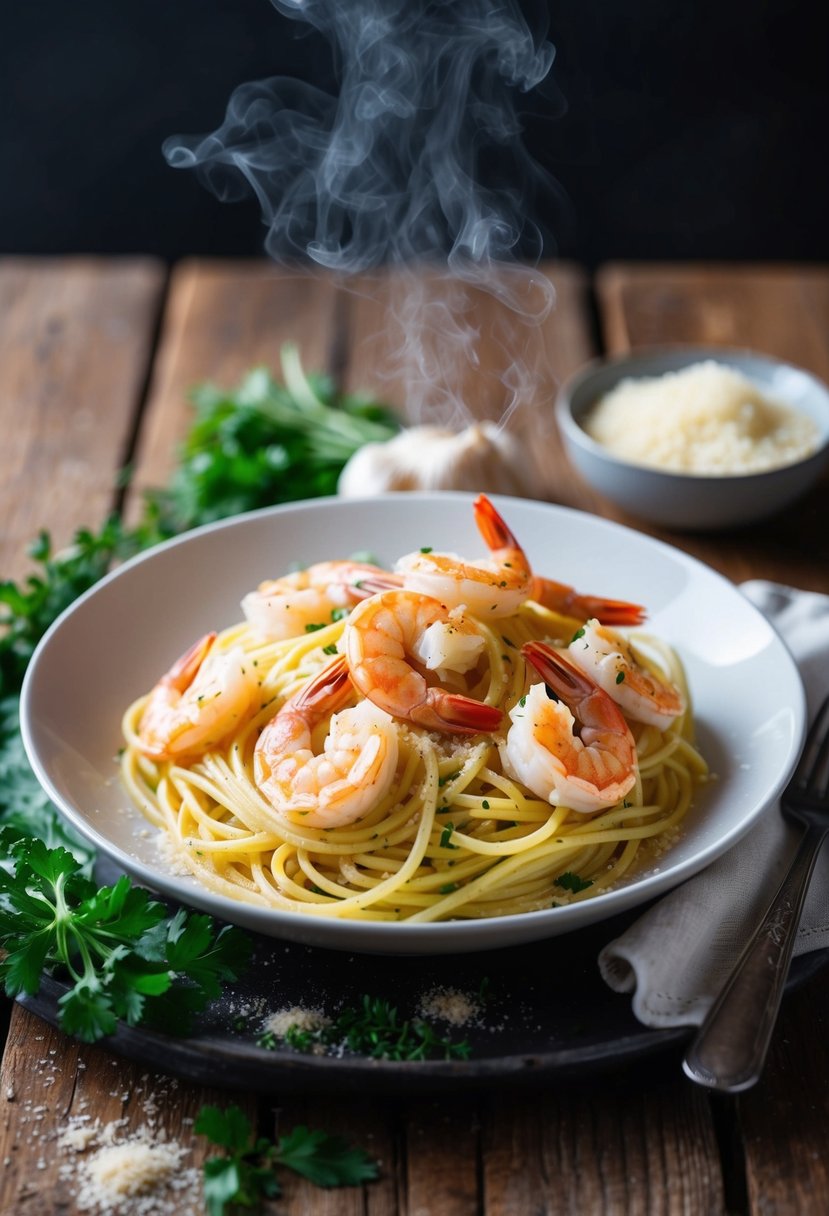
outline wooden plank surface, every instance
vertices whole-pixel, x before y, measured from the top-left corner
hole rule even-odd
[[[43,527],[51,530],[57,548],[67,544],[78,525],[101,522],[115,504],[115,476],[124,460],[148,369],[165,273],[160,265],[149,260],[19,259],[0,261],[0,483],[0,568],[5,578],[20,575],[26,567],[25,549]]]
[[[721,1108],[715,1121],[707,1096],[682,1079],[673,1055],[655,1068],[560,1085],[542,1093],[373,1102],[358,1093],[257,1102],[233,1094],[268,1136],[301,1122],[345,1135],[381,1160],[381,1179],[358,1190],[325,1192],[293,1178],[275,1209],[285,1216],[510,1216],[567,1213],[804,1212],[810,1195],[826,1194],[826,1170],[821,1149],[829,1129],[827,1103],[820,1097],[797,1107],[798,1099],[829,1073],[818,1008],[829,997],[829,981],[809,984],[786,1008],[763,1088]],[[100,521],[112,501],[112,476],[125,456],[143,386],[149,380],[149,397],[137,438],[134,506],[142,488],[164,482],[191,416],[185,393],[195,381],[233,384],[251,364],[276,364],[279,345],[296,339],[308,370],[329,370],[347,387],[369,389],[409,410],[405,380],[379,372],[386,365],[378,337],[389,301],[375,288],[344,293],[326,279],[284,275],[262,263],[185,263],[172,276],[156,358],[147,364],[161,285],[161,271],[124,264],[123,299],[117,286],[117,266],[87,262],[61,264],[81,276],[71,283],[62,281],[58,267],[0,267],[0,301],[13,311],[0,323],[0,350],[15,354],[8,372],[0,362],[0,407],[10,397],[9,415],[24,437],[12,448],[0,448],[0,472],[32,467],[35,485],[19,480],[7,492],[14,529],[4,535],[6,570],[14,568],[21,544],[44,523],[69,532],[76,523]],[[81,1048],[15,1007],[0,1082],[0,1211],[77,1216],[79,1164],[59,1138],[67,1118],[75,1124],[92,1111],[123,1139],[148,1126],[182,1147],[181,1171],[193,1182],[172,1205],[177,1216],[195,1211],[199,1170],[206,1146],[191,1130],[198,1106],[209,1100],[223,1103],[231,1097],[182,1082],[150,1077],[102,1049]],[[600,323],[612,350],[673,337],[756,345],[822,372],[829,330],[829,276],[781,267],[771,273],[715,268],[612,267],[599,278]],[[548,408],[558,382],[594,352],[586,277],[574,267],[549,267],[558,307],[536,330],[535,396],[521,422],[534,437],[551,498],[613,517],[613,511],[578,485],[564,461]],[[807,510],[806,538],[783,545],[786,520],[733,536],[669,537],[736,578],[765,571],[806,586],[824,586],[827,572],[810,511],[820,512],[823,497]],[[457,372],[463,399],[476,416],[495,416],[506,398],[490,351],[480,384],[468,361]],[[60,402],[114,401],[97,429],[60,411]],[[55,338],[52,308],[60,301],[72,357]],[[477,303],[482,335],[497,327],[486,298]],[[795,317],[774,330],[775,292]],[[104,332],[120,370],[96,357]],[[29,427],[20,404],[38,413]],[[741,308],[748,337],[740,339]]]

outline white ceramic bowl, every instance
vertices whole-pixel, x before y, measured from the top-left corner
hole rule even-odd
[[[472,494],[409,494],[367,499],[326,499],[258,512],[199,529],[129,561],[76,602],[44,636],[29,667],[21,699],[22,731],[29,758],[46,791],[77,830],[139,881],[182,902],[260,932],[318,946],[372,952],[429,954],[504,947],[580,928],[648,900],[706,866],[740,839],[779,791],[795,763],[802,738],[805,711],[802,684],[791,656],[765,618],[725,579],[689,556],[637,532],[581,512],[520,499],[496,498],[495,503],[524,545],[536,570],[584,590],[646,604],[650,630],[676,646],[686,666],[695,703],[700,745],[718,779],[703,788],[676,844],[653,868],[595,899],[531,913],[484,920],[415,925],[324,919],[265,909],[212,894],[192,879],[172,872],[158,848],[157,834],[131,804],[119,781],[116,756],[121,743],[120,720],[127,705],[148,688],[197,635],[238,622],[242,595],[262,580],[287,570],[293,561],[308,563],[368,549],[385,563],[427,544],[475,556],[483,549],[473,521]]]
[[[556,416],[567,454],[580,475],[600,494],[635,517],[676,529],[714,529],[746,525],[777,513],[807,491],[818,479],[829,460],[829,388],[804,370],[749,351],[687,346],[649,350],[630,355],[596,360],[579,369],[560,389],[556,403]],[[628,462],[614,455],[588,435],[582,425],[587,411],[623,379],[660,376],[706,360],[714,360],[744,374],[768,397],[790,405],[811,417],[817,424],[820,436],[818,449],[809,457],[767,472],[737,475],[697,475],[668,471]]]

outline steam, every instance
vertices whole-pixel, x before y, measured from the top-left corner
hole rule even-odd
[[[297,79],[274,78],[241,85],[232,95],[220,129],[204,137],[170,137],[163,147],[170,166],[195,170],[202,182],[222,201],[256,195],[267,230],[266,251],[280,263],[313,263],[342,275],[382,277],[381,267],[410,268],[413,276],[393,276],[401,290],[384,322],[396,321],[398,336],[388,374],[404,374],[410,418],[456,425],[468,420],[459,385],[447,371],[466,365],[481,376],[496,375],[503,386],[496,403],[502,422],[531,396],[537,379],[538,327],[555,302],[551,283],[531,268],[542,252],[542,235],[527,215],[533,193],[546,179],[521,143],[515,95],[535,88],[550,71],[555,51],[547,41],[536,42],[514,0],[271,0],[281,14],[310,23],[330,41],[341,85],[336,97]],[[480,334],[473,300],[481,290],[498,300],[492,332]]]

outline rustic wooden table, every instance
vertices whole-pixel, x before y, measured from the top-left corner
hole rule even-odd
[[[273,1210],[288,1214],[369,1213],[373,1216],[506,1216],[513,1213],[800,1213],[829,1211],[829,1063],[824,1012],[829,996],[829,970],[787,997],[763,1082],[735,1100],[708,1096],[683,1078],[675,1050],[603,1075],[557,1081],[540,1090],[371,1102],[352,1092],[312,1098],[234,1096],[267,1135],[300,1122],[346,1134],[382,1161],[381,1178],[363,1190],[320,1191],[293,1177]],[[375,381],[369,336],[382,330],[382,302],[340,293],[326,278],[290,276],[264,263],[189,262],[172,270],[142,259],[0,261],[0,573],[18,577],[26,572],[25,545],[45,526],[63,544],[80,523],[96,524],[117,504],[129,512],[142,488],[166,481],[175,444],[189,423],[188,388],[206,378],[229,386],[254,362],[276,365],[281,342],[295,339],[308,369],[328,369],[344,384],[395,398],[400,388]],[[551,365],[560,379],[597,352],[670,342],[739,345],[791,359],[829,381],[829,270],[798,266],[614,265],[591,279],[576,267],[549,266],[559,301],[544,330]],[[189,1166],[199,1167],[206,1145],[191,1129],[202,1103],[229,1101],[229,1094],[165,1076],[68,1039],[20,1006],[6,1004],[1,1093],[0,1211],[18,1216],[79,1213],[79,1198],[57,1136],[65,1119],[82,1114],[120,1123],[124,1135],[148,1123],[187,1146]],[[759,576],[829,593],[829,482],[825,482],[785,515],[746,531],[705,535],[654,533],[696,555],[736,581]],[[575,479],[549,429],[546,451],[557,501],[613,518],[623,518]],[[115,473],[127,462],[136,468],[131,500],[119,503]],[[201,1207],[196,1186],[166,1210],[183,1214]],[[555,383],[539,384],[539,399],[550,401]],[[496,413],[500,402],[489,399],[478,407]]]

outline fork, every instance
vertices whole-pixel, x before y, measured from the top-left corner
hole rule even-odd
[[[804,830],[797,853],[760,924],[707,1015],[682,1064],[687,1077],[708,1088],[733,1094],[750,1088],[759,1080],[774,1027],[790,965],[795,938],[809,882],[822,844],[829,830],[829,699],[827,695],[810,729],[799,763],[781,798],[781,809],[785,819],[798,823]]]

